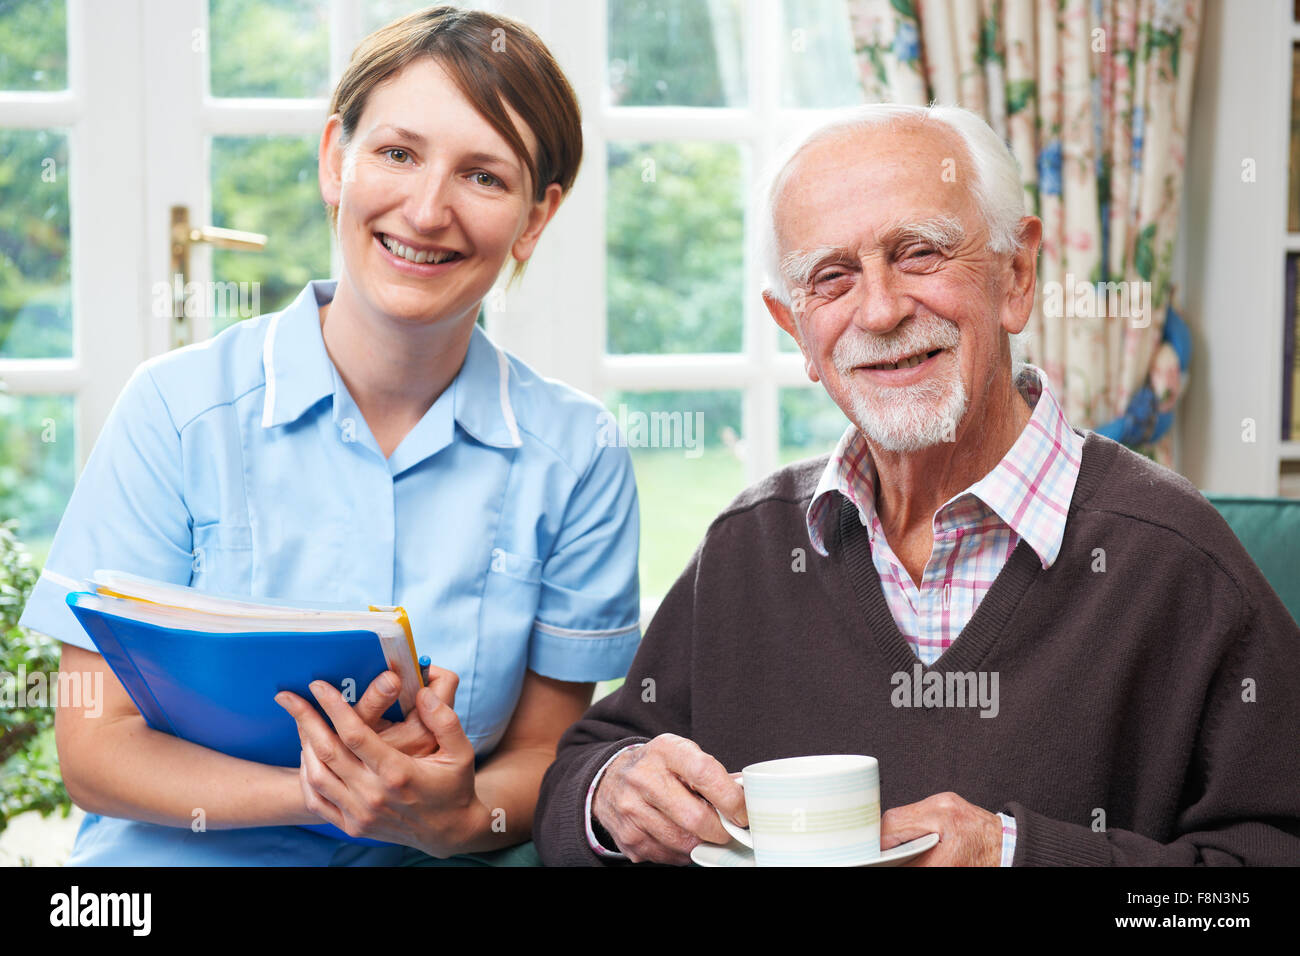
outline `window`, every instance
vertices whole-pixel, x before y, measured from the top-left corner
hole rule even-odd
[[[639,478],[643,512],[643,593],[652,607],[681,570],[714,516],[740,489],[790,460],[830,450],[843,427],[843,415],[805,375],[797,348],[772,322],[761,301],[749,207],[756,180],[779,144],[811,111],[860,101],[845,0],[485,0],[480,5],[528,22],[554,51],[581,98],[585,136],[584,169],[520,283],[496,290],[483,311],[494,338],[543,372],[595,394],[624,426]],[[188,0],[111,10],[100,4],[32,0],[0,7],[0,243],[0,374],[9,392],[0,402],[0,500],[38,536],[52,530],[85,453],[135,364],[169,347],[172,317],[153,300],[168,286],[169,207],[184,203],[193,222],[264,233],[269,241],[260,253],[193,247],[188,279],[201,285],[246,288],[252,293],[210,302],[192,322],[200,340],[241,319],[284,306],[309,278],[337,274],[338,263],[317,187],[316,150],[330,91],[357,42],[370,30],[427,4],[408,0]],[[78,148],[86,144],[121,144],[94,158]],[[37,448],[42,434],[57,435],[58,450]],[[145,130],[137,142],[121,142],[123,128]],[[144,83],[146,69],[167,83]]]
[[[573,291],[561,333],[571,342],[580,329],[597,344],[584,386],[601,397],[624,429],[637,473],[642,510],[642,591],[649,610],[672,584],[717,513],[745,486],[790,461],[831,451],[847,422],[820,386],[808,382],[796,344],[775,326],[760,298],[760,271],[754,257],[756,223],[749,221],[751,196],[773,153],[812,110],[860,103],[845,0],[611,0],[586,4],[585,32],[570,41],[575,55],[561,60],[582,95],[586,124],[584,189],[597,194],[594,201],[579,201],[588,228],[603,219],[603,249],[590,251],[590,261],[604,263],[603,280],[589,280],[586,268],[566,286]],[[589,181],[600,163],[604,182]],[[580,243],[569,231],[562,241]]]
[[[139,250],[132,240],[118,243],[114,227],[126,219],[120,183],[139,160],[136,144],[127,142],[99,157],[90,156],[85,143],[113,141],[113,125],[123,119],[114,99],[130,95],[128,84],[110,68],[108,55],[84,39],[94,33],[114,39],[111,10],[59,0],[28,0],[0,3],[0,517],[17,521],[17,532],[41,564],[75,481],[83,435],[96,433],[130,369],[139,358],[132,324],[113,323],[114,309],[137,314],[142,305],[124,267]],[[120,288],[111,305],[97,289]]]

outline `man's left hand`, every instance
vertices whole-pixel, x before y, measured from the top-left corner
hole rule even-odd
[[[1002,822],[998,816],[969,803],[955,793],[948,792],[935,795],[918,802],[888,810],[881,818],[881,852],[930,833],[938,833],[941,841],[930,850],[907,863],[914,866],[999,866],[1001,862]]]

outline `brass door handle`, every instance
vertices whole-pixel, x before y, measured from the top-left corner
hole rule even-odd
[[[197,227],[190,224],[188,206],[178,205],[171,207],[171,284],[173,291],[172,301],[171,348],[181,347],[193,343],[192,315],[187,314],[186,305],[188,298],[186,291],[190,249],[192,245],[202,243],[225,249],[256,251],[264,249],[269,239],[266,235],[216,227],[208,225]]]
[[[209,226],[197,228],[188,228],[183,224],[179,224],[174,227],[173,236],[173,243],[186,242],[190,244],[205,243],[221,248],[251,250],[262,250],[267,244],[267,235]]]

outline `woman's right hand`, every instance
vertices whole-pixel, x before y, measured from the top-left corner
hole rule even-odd
[[[385,671],[372,682],[354,707],[355,713],[391,747],[413,757],[426,756],[438,750],[438,741],[425,725],[414,707],[403,721],[395,723],[386,719],[383,715],[397,699],[400,692],[400,679],[393,671]],[[431,665],[426,670],[426,684],[432,688],[439,699],[452,708],[459,680],[458,675],[450,670]]]
[[[64,643],[60,663],[61,676],[86,689],[84,706],[60,706],[55,711],[55,732],[64,783],[75,804],[90,812],[177,827],[192,827],[200,809],[208,829],[321,823],[320,818],[305,807],[300,780],[300,767],[275,767],[228,756],[148,727],[135,704],[100,654]],[[354,707],[392,747],[412,756],[428,755],[438,750],[436,737],[425,728],[416,711],[400,723],[390,723],[381,716],[397,697],[397,676],[390,673],[394,689],[389,693],[377,679]],[[427,680],[441,699],[453,700],[458,681],[456,673],[440,668],[429,668]]]

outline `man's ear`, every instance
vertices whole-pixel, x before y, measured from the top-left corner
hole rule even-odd
[[[333,114],[328,119],[321,137],[318,155],[318,176],[322,198],[326,204],[337,208],[340,202],[344,156],[344,152],[341,140],[342,132],[341,118],[339,114]]]
[[[514,243],[511,250],[513,258],[520,263],[525,262],[531,256],[544,229],[558,209],[563,198],[563,192],[559,183],[552,183],[547,187],[544,197],[540,202],[533,204],[529,212],[524,231]]]
[[[1021,219],[1019,226],[1020,249],[1013,254],[1009,266],[1009,285],[1006,291],[1002,322],[1003,327],[1011,334],[1020,333],[1026,325],[1033,308],[1035,295],[1037,258],[1042,236],[1042,221],[1036,217],[1026,216]]]
[[[763,299],[768,311],[779,326],[794,339],[799,346],[804,358],[806,373],[812,382],[818,382],[820,379],[804,345],[792,309],[779,300],[771,290],[763,290]]]

